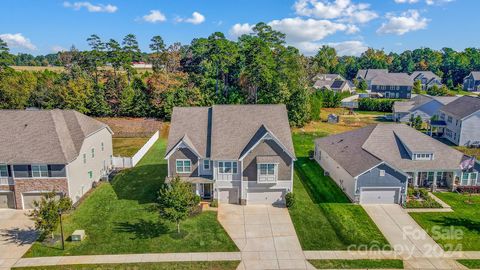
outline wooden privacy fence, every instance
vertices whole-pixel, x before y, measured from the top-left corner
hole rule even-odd
[[[138,163],[143,157],[159,138],[159,131],[156,131],[155,133],[142,147],[133,157],[112,157],[112,163],[115,168],[128,168],[135,167]]]

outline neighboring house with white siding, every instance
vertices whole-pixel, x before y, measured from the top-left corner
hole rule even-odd
[[[393,113],[394,121],[401,122],[409,122],[412,116],[415,117],[420,116],[424,122],[430,121],[432,117],[437,114],[440,108],[449,103],[457,99],[458,97],[446,97],[423,95],[416,95],[416,96],[407,101],[398,101],[394,102],[393,109]]]
[[[439,109],[438,116],[439,121],[431,122],[433,127],[437,128],[437,133],[441,135],[453,143],[460,146],[479,145],[480,143],[480,97],[463,96]]]
[[[176,107],[173,111],[165,158],[168,163],[168,171],[167,182],[177,177],[192,184],[192,188],[203,200],[218,199],[221,203],[248,204],[285,204],[285,194],[293,190],[293,170],[295,157],[287,113],[285,105],[215,105],[211,107]]]
[[[314,81],[315,81],[313,86],[315,89],[322,90],[326,89],[327,90],[331,90],[338,93],[347,92],[351,93],[355,91],[355,87],[353,83],[345,79],[345,78],[338,74],[319,74],[314,77]]]
[[[43,193],[53,191],[57,192],[59,196],[69,196],[75,204],[92,187],[93,183],[98,181],[109,173],[111,169],[112,145],[112,132],[107,125],[73,110],[1,110],[0,115],[0,176],[0,208],[32,209],[34,200],[40,200]]]
[[[452,190],[457,186],[475,186],[480,185],[479,175],[480,165],[476,162],[473,169],[464,171],[460,170],[460,164],[469,158],[462,153],[404,124],[376,124],[359,129],[318,139],[315,142],[314,158],[324,170],[348,196],[352,201],[364,204],[403,204],[406,199],[408,186],[416,187],[443,188]]]

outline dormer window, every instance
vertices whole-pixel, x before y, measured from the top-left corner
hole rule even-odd
[[[432,153],[417,153],[419,154],[414,154],[414,160],[433,160],[433,156],[434,157]]]

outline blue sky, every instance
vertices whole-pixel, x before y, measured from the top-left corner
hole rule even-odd
[[[306,54],[311,55],[323,44],[334,46],[340,54],[358,55],[368,47],[399,52],[420,47],[430,47],[436,49],[450,47],[459,50],[469,47],[480,47],[480,40],[477,33],[478,28],[477,15],[480,8],[480,1],[476,0],[235,0],[143,0],[131,1],[109,0],[76,1],[2,0],[0,23],[0,38],[6,40],[14,53],[21,52],[31,53],[35,55],[49,53],[68,48],[73,44],[80,49],[87,49],[86,37],[94,33],[106,40],[112,38],[120,40],[127,34],[132,33],[136,35],[142,48],[147,51],[150,38],[155,35],[161,35],[168,44],[175,42],[189,43],[194,37],[206,37],[214,31],[224,32],[229,38],[234,39],[240,34],[248,33],[254,24],[261,21],[269,23],[272,27],[287,34],[287,42],[297,47]]]

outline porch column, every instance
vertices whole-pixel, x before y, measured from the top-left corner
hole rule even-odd
[[[436,191],[437,187],[437,173],[439,172],[435,171],[434,173],[434,177],[432,186],[431,191],[434,192]]]
[[[200,183],[196,183],[195,186],[196,184],[196,195],[200,196],[201,194],[200,195],[200,190],[201,186]]]
[[[418,188],[418,172],[413,172],[413,184],[415,188]]]

